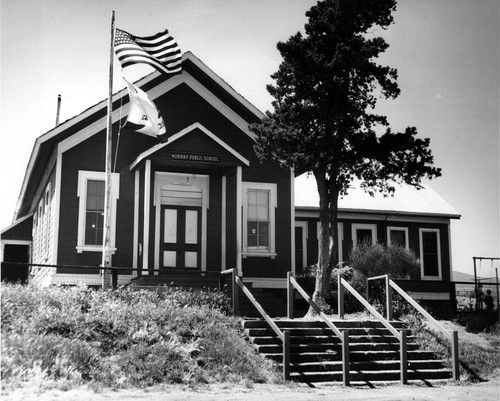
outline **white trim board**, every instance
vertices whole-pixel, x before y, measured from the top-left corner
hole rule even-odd
[[[170,137],[166,143],[160,143],[152,147],[139,155],[130,166],[129,168],[131,171],[143,160],[147,158],[155,153],[160,150],[192,132],[196,129],[200,130],[211,139],[247,166],[251,163],[239,153],[227,144],[198,122],[196,122]]]

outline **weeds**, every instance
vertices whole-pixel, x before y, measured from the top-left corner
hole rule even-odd
[[[122,289],[114,291],[95,291],[84,288],[41,288],[1,284],[2,357],[1,364],[2,386],[17,386],[24,382],[67,389],[85,383],[96,389],[107,387],[143,387],[161,383],[183,383],[191,385],[216,381],[240,382],[245,379],[254,382],[268,382],[279,381],[279,375],[272,364],[260,356],[248,345],[240,333],[235,319],[224,314],[230,308],[227,299],[220,293],[165,288],[160,293]]]
[[[459,351],[460,375],[462,381],[477,382],[486,380],[491,377],[497,376],[500,371],[500,347],[499,349],[500,326],[498,322],[492,327],[490,327],[488,334],[490,338],[491,347],[486,347],[459,338]],[[450,368],[451,366],[451,347],[449,341],[440,334],[430,329],[416,313],[410,311],[401,319],[405,321],[422,349],[431,351],[444,360]]]

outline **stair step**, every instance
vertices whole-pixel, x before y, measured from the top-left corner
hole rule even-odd
[[[396,338],[386,329],[349,329],[349,338],[362,337],[372,337],[376,338],[381,337],[385,337],[389,341]],[[302,336],[300,337],[309,336],[336,336],[331,329],[313,328],[297,328],[287,329],[283,329],[290,332],[290,336],[295,337]],[[269,327],[264,328],[251,328],[243,330],[248,337],[268,337],[276,336],[275,332]],[[408,336],[409,340],[414,337]]]
[[[340,344],[330,344],[314,343],[304,344],[296,343],[294,344],[290,344],[290,353],[299,352],[307,350],[310,351],[315,351],[332,352],[336,351],[340,352],[341,348]],[[352,344],[349,344],[349,352],[364,351],[399,351],[400,347],[399,344],[377,343],[356,343]],[[260,353],[270,353],[282,351],[282,344],[265,344],[261,345],[255,345]],[[418,349],[418,344],[407,344],[408,351],[412,351]]]
[[[326,335],[308,335],[300,336],[295,334],[290,336],[290,344],[308,344],[312,343],[335,344],[341,344],[341,339],[334,334]],[[399,340],[395,337],[381,336],[374,335],[372,336],[349,336],[349,344],[366,343],[370,342],[375,343],[382,343],[399,344]],[[249,336],[254,344],[282,344],[281,340],[276,335],[270,336]],[[407,339],[408,343],[412,343],[414,338],[409,336]]]
[[[342,361],[315,362],[293,363],[290,366],[292,371],[301,372],[333,372],[342,371]],[[349,366],[350,372],[382,370],[384,371],[391,370],[400,370],[400,364],[399,360],[388,360],[386,361],[362,361],[356,362],[350,361]],[[443,369],[443,361],[435,360],[417,360],[408,362],[408,371],[413,370],[417,371],[434,369],[432,370],[439,370]]]
[[[321,320],[301,320],[279,319],[281,320],[274,320],[278,327],[283,328],[328,328],[325,322]],[[373,320],[339,320],[331,319],[332,323],[339,329],[352,328],[381,328],[385,327],[381,322]],[[246,320],[242,321],[243,328],[267,328],[268,326],[266,321],[258,319],[254,319],[250,320]],[[391,321],[390,323],[396,328],[400,328],[404,327],[404,323],[399,321]]]
[[[350,372],[350,382],[383,381],[400,381],[400,370],[380,370],[378,371],[364,371]],[[337,372],[316,372],[312,373],[304,372],[290,372],[290,379],[293,380],[305,382],[317,382],[338,381],[342,381],[342,371]],[[420,380],[424,379],[429,380],[447,379],[451,378],[451,372],[443,369],[441,370],[434,370],[414,371],[408,370],[408,380]]]
[[[328,352],[314,352],[290,353],[290,359],[292,363],[299,362],[311,362],[334,361],[341,360],[341,354],[340,349],[336,351]],[[364,351],[356,352],[350,351],[349,358],[351,362],[357,361],[388,360],[399,360],[399,351]],[[423,351],[408,351],[407,356],[409,361],[416,360],[431,360],[435,359],[433,352]],[[282,350],[272,353],[268,353],[262,354],[267,358],[280,362],[282,361]]]

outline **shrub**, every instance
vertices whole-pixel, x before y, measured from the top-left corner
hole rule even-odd
[[[346,280],[352,285],[355,290],[362,294],[366,294],[366,278],[371,277],[388,274],[393,278],[407,278],[414,279],[418,278],[420,268],[418,260],[412,251],[397,245],[386,246],[378,244],[360,244],[350,252],[345,275]],[[379,298],[369,300],[373,303],[384,304],[383,298],[385,294],[384,284],[381,281],[371,282],[372,294],[379,294]],[[361,306],[357,300],[349,294],[346,297],[346,311],[355,311],[360,310]]]
[[[247,380],[267,382],[277,380],[279,376],[274,367],[254,351],[243,338],[235,319],[224,314],[229,308],[227,299],[218,293],[166,288],[162,292],[136,291],[126,288],[106,291],[90,290],[84,287],[62,288],[42,288],[5,284],[1,284],[2,353],[1,370],[3,385],[16,385],[25,381],[53,382],[60,386],[69,387],[83,383],[90,383],[97,388],[101,386],[147,386],[158,383],[190,383],[216,381],[236,381]]]
[[[457,314],[456,322],[463,326],[464,326],[467,331],[475,333],[482,332],[491,332],[493,333],[499,331],[500,326],[497,320],[497,316],[495,313],[486,311],[470,311],[468,312],[464,312]]]

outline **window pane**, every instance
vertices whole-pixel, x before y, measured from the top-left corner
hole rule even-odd
[[[372,230],[366,229],[357,229],[356,231],[357,243],[360,244],[371,244],[372,242]]]
[[[259,227],[258,238],[258,246],[268,248],[269,244],[269,226],[268,222],[259,222],[258,227]]]
[[[259,195],[259,205],[268,206],[269,206],[269,191],[265,191],[262,190],[258,191]]]
[[[258,203],[258,190],[254,190],[250,189],[248,191],[248,205],[257,205]]]
[[[87,210],[100,211],[104,211],[104,199],[105,181],[89,180],[87,182]]]
[[[258,212],[258,220],[261,221],[268,221],[269,219],[269,207],[266,205],[259,205]]]
[[[390,230],[390,245],[394,245],[405,246],[406,244],[406,232],[403,230]]]
[[[250,205],[249,203],[247,212],[248,216],[248,219],[251,220],[255,221],[258,220],[258,205]]]
[[[248,247],[255,247],[259,244],[258,243],[257,237],[258,239],[257,230],[257,222],[253,222],[249,221],[247,225],[248,235],[247,243]]]
[[[87,180],[87,195],[85,233],[85,244],[90,245],[101,245],[103,240],[104,212],[104,200],[105,182],[98,180]]]
[[[436,232],[422,232],[423,263],[424,267],[424,276],[439,276],[438,244],[437,240],[438,240]]]
[[[92,245],[102,245],[103,237],[103,222],[104,218],[102,212],[86,212],[86,217],[85,244]]]

